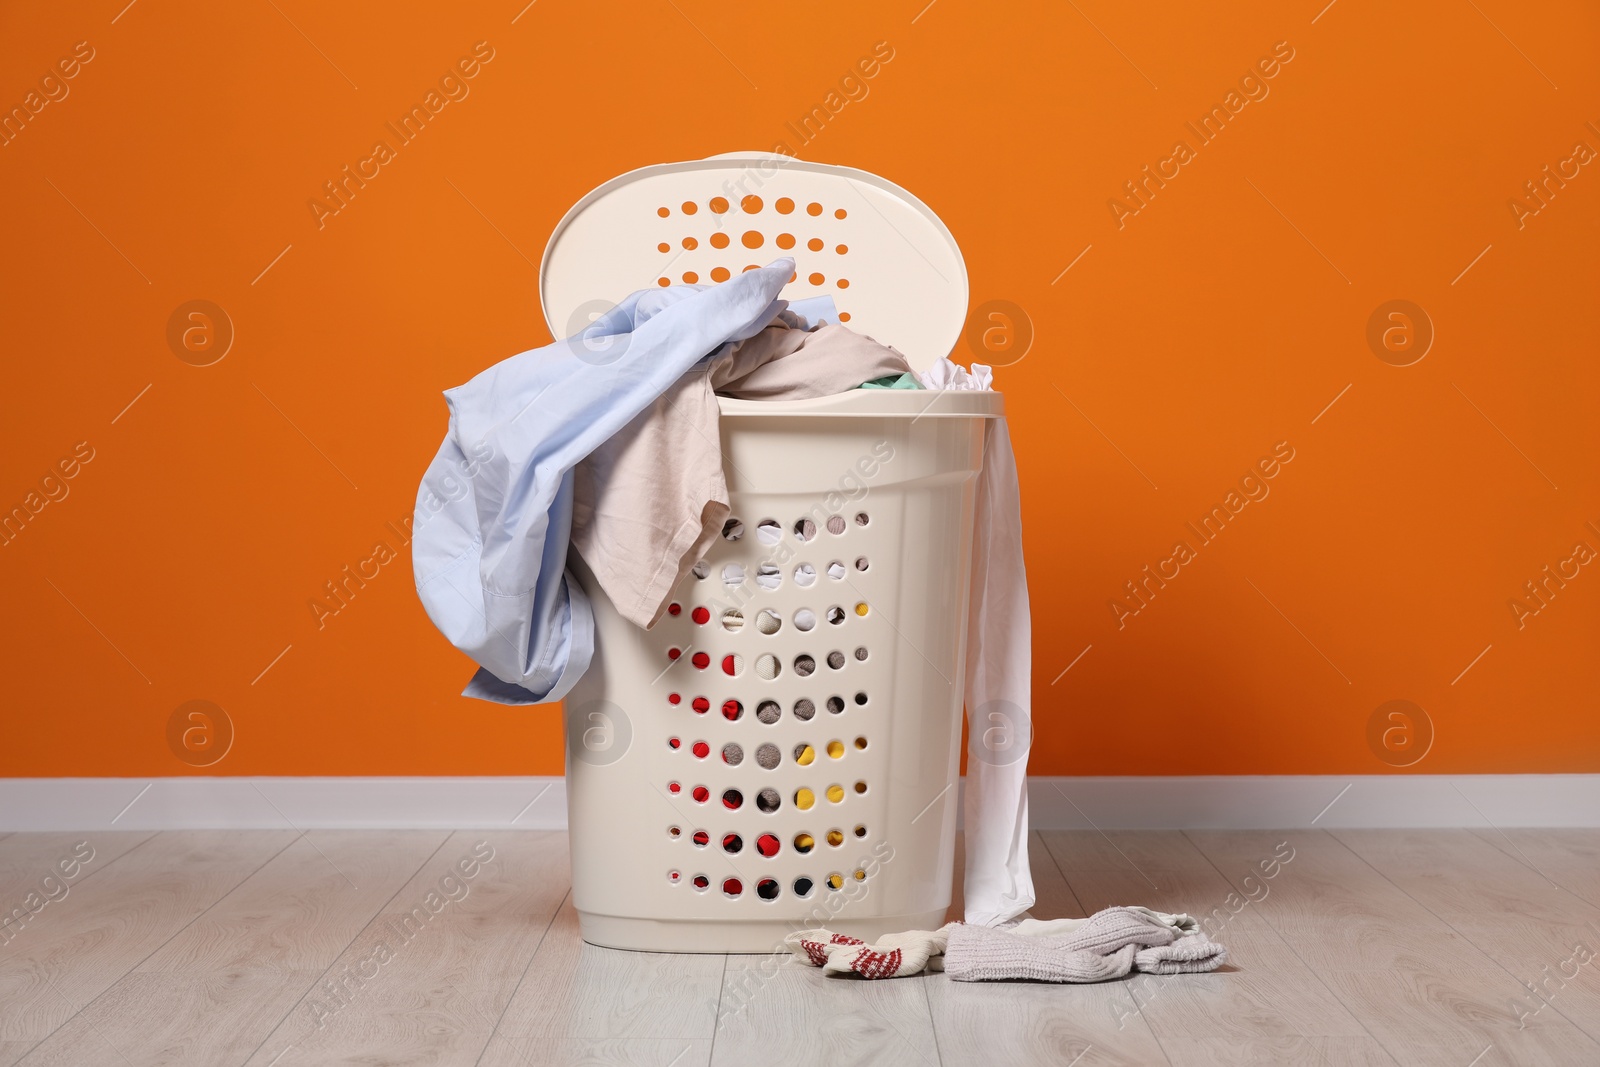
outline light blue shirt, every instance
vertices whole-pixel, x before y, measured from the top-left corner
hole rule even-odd
[[[794,271],[794,260],[785,258],[716,286],[677,286],[636,292],[577,336],[508,358],[444,394],[451,414],[447,435],[421,483],[416,504],[412,547],[417,590],[430,618],[452,643],[481,666],[463,694],[506,704],[538,703],[562,698],[589,667],[594,648],[593,617],[586,595],[565,569],[573,506],[573,467],[642,411],[693,365],[724,347],[758,334],[786,305],[777,296]]]

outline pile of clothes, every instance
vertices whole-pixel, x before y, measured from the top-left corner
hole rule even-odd
[[[622,616],[647,629],[661,619],[673,591],[721,532],[730,512],[720,444],[718,395],[754,400],[794,400],[863,388],[989,389],[989,368],[966,370],[945,358],[918,376],[897,351],[839,325],[828,312],[777,298],[794,271],[794,260],[783,258],[718,285],[673,286],[636,292],[576,336],[511,357],[448,392],[449,432],[422,481],[416,504],[413,545],[416,588],[433,623],[480,666],[464,695],[519,706],[561,699],[591,665],[595,628],[588,598],[566,567],[569,545],[577,551]],[[964,695],[969,710],[1002,705],[1027,717],[1031,642],[1015,463],[1004,418],[987,419],[985,461],[978,485]],[[970,763],[965,803],[967,919],[978,924],[1002,923],[1024,913],[1035,901],[1027,859],[1026,760]],[[1027,738],[1027,721],[1008,724]]]
[[[893,978],[942,969],[955,981],[1025,980],[1064,983],[1089,983],[1124,977],[1134,971],[1165,975],[1214,971],[1227,961],[1226,949],[1208,938],[1192,917],[1137,907],[1110,907],[1083,919],[1025,920],[1000,928],[952,922],[936,931],[913,931],[888,935],[873,943],[821,929],[792,934],[784,942],[798,961],[822,968],[825,973],[857,975],[866,978]]]

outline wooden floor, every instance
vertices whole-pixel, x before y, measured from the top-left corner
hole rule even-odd
[[[1017,983],[957,984],[940,975],[876,982],[824,978],[819,971],[754,956],[682,956],[617,952],[583,945],[569,898],[565,835],[533,832],[205,832],[0,835],[0,904],[7,913],[34,891],[58,896],[0,941],[0,1064],[246,1065],[522,1064],[945,1065],[1437,1064],[1446,1067],[1600,1063],[1600,831],[1448,831],[1043,832],[1030,841],[1040,917],[1078,916],[1118,903],[1213,915],[1232,962],[1218,973],[1058,987]],[[449,889],[454,898],[408,939],[395,925],[486,839],[495,858]],[[83,840],[94,850],[62,895],[45,877]]]

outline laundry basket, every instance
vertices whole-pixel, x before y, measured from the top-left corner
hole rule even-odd
[[[703,562],[674,590],[667,616],[648,632],[619,616],[575,552],[570,565],[594,604],[595,661],[566,701],[567,783],[574,902],[585,941],[609,947],[682,952],[769,952],[790,931],[820,926],[863,937],[942,924],[951,897],[974,491],[983,456],[984,422],[1003,410],[996,393],[861,390],[822,399],[781,402],[721,401],[721,440],[733,517]],[[925,205],[898,187],[866,172],[759,154],[738,154],[637,170],[599,187],[568,212],[549,241],[540,273],[545,313],[555,335],[568,336],[630,292],[649,284],[718,280],[786,253],[798,261],[788,300],[831,294],[844,322],[900,350],[919,369],[952,352],[968,302],[965,267],[952,235]]]

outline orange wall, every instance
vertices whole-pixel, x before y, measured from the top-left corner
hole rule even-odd
[[[1402,698],[1424,709],[1435,738],[1414,772],[1600,771],[1600,566],[1584,566],[1534,615],[1508,606],[1543,569],[1600,546],[1594,321],[1600,166],[1562,162],[1600,147],[1596,8],[1568,0],[1531,17],[1515,3],[1239,3],[1223,14],[1184,4],[824,4],[816,12],[731,2],[413,5],[96,3],[0,11],[0,104],[11,109],[81,40],[94,53],[0,152],[5,214],[0,505],[19,505],[80,442],[94,455],[0,554],[0,593],[7,607],[2,775],[190,774],[168,745],[168,720],[186,700],[215,701],[234,723],[233,746],[206,774],[510,774],[560,771],[555,709],[506,709],[457,697],[470,668],[424,618],[396,532],[446,424],[440,390],[548,337],[537,304],[535,263],[560,214],[593,185],[638,165],[783,143],[806,158],[865,167],[911,188],[941,214],[966,250],[974,302],[1011,301],[1032,321],[1032,350],[1002,374],[1022,468],[1035,615],[1036,773],[1360,773],[1386,770],[1368,723],[1383,703]],[[307,204],[481,40],[494,51],[469,88],[337,215],[319,220]],[[168,317],[194,298],[220,305],[237,333],[224,359],[203,368],[180,361],[167,341]],[[1421,362],[1394,367],[1368,347],[1368,317],[1395,298],[1424,308],[1437,336]],[[1294,456],[1211,545],[1186,530],[1281,441]],[[883,40],[894,58],[807,144],[789,128]],[[1187,130],[1280,43],[1293,55],[1210,144]],[[320,631],[308,601],[382,541],[399,555]],[[1109,603],[1185,539],[1196,554],[1136,615],[1119,616]],[[1183,139],[1195,153],[1136,214],[1107,203]],[[1579,169],[1544,205],[1507,206],[1546,165]]]

